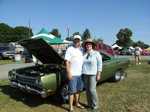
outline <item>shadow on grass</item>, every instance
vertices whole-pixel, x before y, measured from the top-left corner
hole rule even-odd
[[[10,96],[10,98],[14,99],[14,100],[23,102],[24,104],[29,106],[31,107],[35,107],[39,105],[45,104],[49,104],[57,106],[66,110],[68,109],[64,107],[61,105],[65,103],[61,101],[63,100],[59,97],[61,96],[52,95],[44,99],[39,96],[40,95],[35,95],[21,91],[21,90],[10,87],[10,85],[2,85],[4,86],[0,86],[0,88],[1,92],[5,94],[6,95]]]

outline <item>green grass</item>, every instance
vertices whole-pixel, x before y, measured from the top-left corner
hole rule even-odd
[[[15,62],[12,60],[0,60],[0,65],[6,64],[10,64]]]
[[[149,66],[146,62],[139,65],[130,65],[128,69],[127,70],[128,75],[126,79],[116,83],[105,82],[97,87],[98,95],[99,99],[100,99],[99,103],[100,103],[101,112],[149,112],[150,110],[150,64]],[[55,101],[53,96],[49,97],[46,99],[42,99],[39,97],[35,95],[31,95],[20,91],[19,90],[10,88],[9,83],[9,81],[5,80],[1,80],[0,83],[0,112],[52,112],[66,112],[67,107],[68,109],[68,104],[65,104],[61,105],[57,102]],[[86,99],[84,91],[82,94],[81,92],[81,103],[86,104]],[[86,110],[83,110],[75,108],[76,112],[86,112]]]
[[[112,84],[108,83],[106,83],[99,87],[98,88],[101,94],[100,93],[101,102],[102,112],[149,112],[150,108],[150,96],[149,98],[150,90],[150,65],[146,64],[136,65],[138,66],[132,65],[131,64],[129,68],[127,71],[128,75],[127,79],[124,80],[120,82]]]

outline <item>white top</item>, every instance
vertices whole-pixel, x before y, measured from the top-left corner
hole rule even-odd
[[[143,50],[139,47],[135,47],[135,55],[140,55],[142,51]]]
[[[65,55],[65,60],[69,61],[71,65],[71,72],[72,76],[80,76],[81,75],[83,60],[83,54],[81,48],[76,48],[72,46],[68,48]]]
[[[82,73],[86,75],[96,75],[98,71],[101,72],[102,70],[102,58],[99,52],[95,51],[93,51],[89,53],[85,53],[84,58],[83,64]]]

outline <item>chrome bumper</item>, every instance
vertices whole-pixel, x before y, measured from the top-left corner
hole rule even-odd
[[[41,94],[39,95],[43,98],[46,98],[48,96],[46,92],[44,91],[37,90],[28,86],[29,85],[25,85],[12,81],[11,83],[11,87],[17,88],[21,88],[19,89],[24,90],[28,92],[32,93]]]

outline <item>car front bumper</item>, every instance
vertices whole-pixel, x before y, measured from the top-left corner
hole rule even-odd
[[[46,98],[48,95],[48,93],[46,91],[42,90],[38,90],[27,85],[24,85],[14,81],[11,81],[11,85],[10,83],[11,87],[18,88],[24,91],[26,91],[30,93],[32,93],[39,94],[42,98]]]

